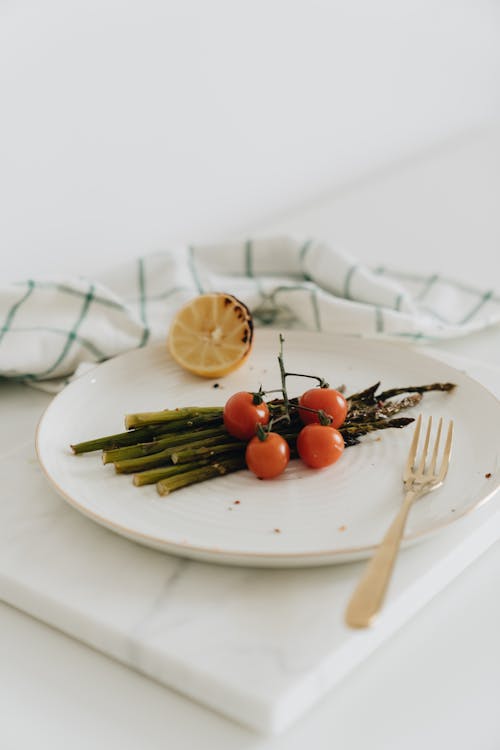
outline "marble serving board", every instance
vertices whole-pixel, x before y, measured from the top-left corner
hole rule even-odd
[[[478,511],[433,538],[402,552],[384,611],[375,628],[368,631],[350,631],[343,623],[344,608],[364,563],[300,570],[259,570],[218,566],[175,558],[140,546],[99,527],[68,506],[49,486],[34,457],[33,434],[38,420],[50,397],[15,384],[0,384],[0,408],[6,429],[0,433],[0,598],[135,669],[248,726],[264,732],[282,732],[500,537],[500,506],[497,496]],[[447,356],[445,360],[464,369],[498,394],[500,390],[500,370]]]

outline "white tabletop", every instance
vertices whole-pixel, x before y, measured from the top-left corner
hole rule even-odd
[[[3,748],[103,747],[113,748],[207,747],[249,750],[291,750],[309,745],[319,748],[362,748],[369,741],[371,748],[472,747],[495,748],[499,743],[498,690],[500,603],[496,588],[500,571],[500,544],[492,548],[288,732],[277,738],[263,738],[201,707],[4,605],[0,606],[0,739]],[[486,287],[494,286],[500,276],[498,201],[500,194],[500,133],[492,131],[469,136],[312,203],[309,208],[270,221],[264,229],[298,231],[342,242],[360,258],[396,266],[448,273]],[[448,350],[500,364],[499,329],[444,345]]]

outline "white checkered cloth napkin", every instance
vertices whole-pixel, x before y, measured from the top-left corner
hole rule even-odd
[[[460,336],[500,322],[500,298],[491,290],[479,290],[438,275],[403,274],[383,268],[369,269],[344,252],[318,241],[299,242],[289,238],[277,237],[230,244],[184,247],[143,257],[114,269],[98,279],[52,277],[15,283],[0,288],[0,375],[57,390],[81,363],[102,361],[121,352],[165,339],[172,316],[181,305],[197,294],[210,291],[230,292],[247,304],[257,325],[416,341],[425,341]]]

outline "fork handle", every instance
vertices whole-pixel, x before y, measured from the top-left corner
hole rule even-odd
[[[381,607],[386,593],[400,545],[409,511],[419,494],[414,491],[409,491],[405,497],[400,510],[376,550],[354,592],[347,607],[345,618],[347,624],[354,628],[364,628],[369,626]]]

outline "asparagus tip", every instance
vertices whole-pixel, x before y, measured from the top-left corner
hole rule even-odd
[[[410,424],[415,421],[415,417],[402,417],[400,418],[392,419],[387,423],[392,427],[397,428],[404,427]]]

